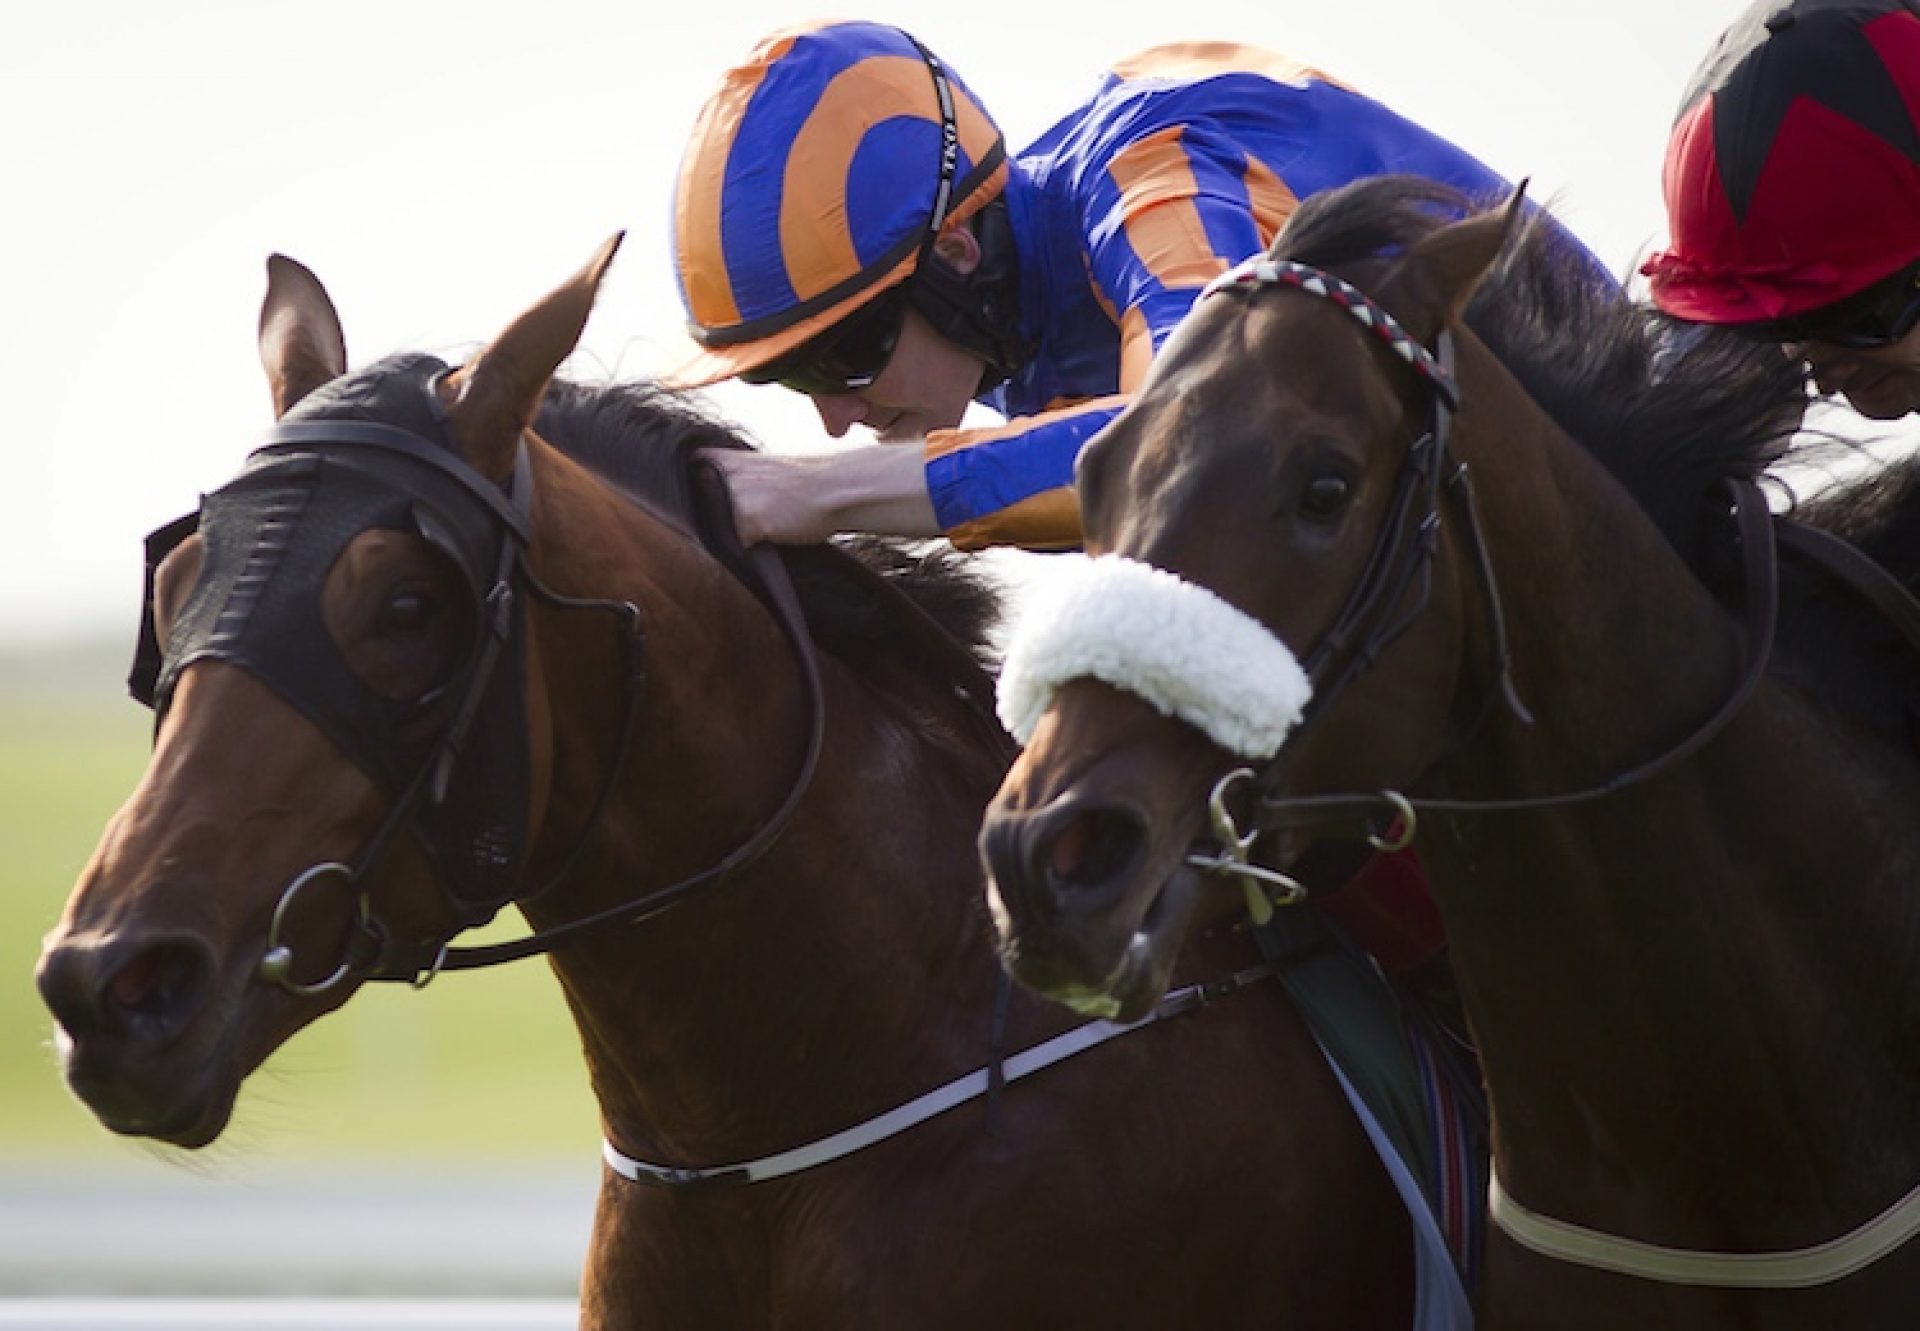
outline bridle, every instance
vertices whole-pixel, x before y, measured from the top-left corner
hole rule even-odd
[[[240,478],[249,484],[312,485],[321,474],[374,470],[402,494],[429,483],[465,499],[464,511],[451,519],[468,537],[433,541],[461,567],[478,603],[476,632],[446,696],[424,700],[439,728],[409,776],[397,785],[391,772],[369,771],[391,794],[384,818],[349,860],[316,862],[293,876],[273,910],[257,978],[302,998],[325,994],[350,981],[403,980],[421,987],[442,971],[474,969],[539,955],[602,925],[647,919],[732,876],[766,852],[782,834],[807,792],[824,744],[825,705],[817,656],[794,588],[778,553],[764,546],[725,560],[768,607],[797,655],[809,719],[805,748],[785,797],[753,833],[715,864],[612,907],[499,944],[455,948],[450,940],[508,903],[544,896],[570,875],[609,803],[633,745],[645,669],[643,616],[632,602],[567,597],[545,585],[527,562],[534,482],[523,438],[507,486],[499,487],[461,461],[447,438],[372,419],[286,421],[270,430]],[[616,620],[622,657],[621,719],[592,803],[571,847],[542,883],[527,887],[524,859],[492,825],[479,839],[478,858],[506,878],[477,901],[461,894],[449,878],[449,857],[420,831],[424,815],[446,804],[489,700],[518,694],[525,684],[519,654],[528,597],[561,610],[606,613]],[[253,605],[247,583],[262,583],[298,540],[298,505],[284,504],[260,523],[235,585],[243,590],[225,595],[215,628],[184,644],[178,624],[164,649],[153,633],[153,575],[160,561],[198,527],[201,513],[168,525],[149,538],[145,621],[129,689],[162,715],[174,680],[190,661],[221,656],[256,674],[270,675],[224,624],[245,620]],[[400,834],[410,829],[422,840],[455,925],[442,937],[401,940],[382,923],[371,904],[371,882]],[[321,979],[297,981],[287,924],[296,903],[324,884],[352,894],[352,916],[340,959]],[[262,680],[286,694],[287,683]],[[460,504],[442,502],[441,516]],[[516,712],[505,724],[524,725]]]
[[[1487,614],[1498,697],[1524,725],[1534,721],[1514,685],[1502,600],[1474,499],[1468,466],[1450,448],[1451,423],[1459,405],[1451,332],[1442,329],[1430,351],[1382,307],[1345,280],[1307,265],[1260,256],[1215,279],[1202,295],[1257,292],[1275,286],[1302,291],[1346,311],[1414,372],[1430,388],[1430,423],[1409,448],[1383,525],[1358,580],[1329,628],[1302,661],[1314,689],[1295,736],[1326,716],[1333,700],[1419,619],[1428,605],[1443,516],[1450,513],[1467,551]],[[1218,871],[1257,879],[1284,903],[1301,899],[1306,890],[1283,874],[1252,863],[1253,843],[1267,833],[1311,829],[1361,835],[1379,850],[1397,850],[1412,843],[1420,814],[1523,813],[1600,800],[1648,780],[1702,749],[1741,710],[1766,673],[1777,619],[1777,565],[1772,517],[1760,488],[1749,479],[1725,481],[1743,556],[1747,659],[1736,685],[1712,715],[1662,753],[1588,788],[1495,800],[1410,797],[1397,791],[1309,796],[1280,794],[1287,779],[1285,750],[1257,767],[1241,767],[1221,778],[1209,800],[1210,820],[1224,847],[1220,855],[1200,855],[1195,862]],[[1243,781],[1252,788],[1252,808],[1242,823],[1230,812],[1229,795]]]

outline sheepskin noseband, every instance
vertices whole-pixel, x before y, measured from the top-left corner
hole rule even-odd
[[[1250,760],[1276,754],[1311,697],[1311,685],[1294,653],[1262,624],[1208,590],[1163,569],[1112,554],[1089,560],[1070,557],[1076,565],[1036,586],[1009,647],[998,687],[998,710],[1003,723],[1024,744],[1062,683],[1089,676],[1138,696],[1163,713],[1196,726],[1220,746]]]

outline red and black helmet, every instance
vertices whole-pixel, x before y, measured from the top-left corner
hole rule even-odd
[[[1761,0],[1727,30],[1694,77],[1671,136],[1663,176],[1672,247],[1644,264],[1656,304],[1674,316],[1708,323],[1751,324],[1784,320],[1853,296],[1920,260],[1920,0]]]

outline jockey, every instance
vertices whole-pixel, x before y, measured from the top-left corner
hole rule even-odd
[[[1663,174],[1672,245],[1643,266],[1659,308],[1681,319],[1732,326],[1782,344],[1809,364],[1821,392],[1842,395],[1864,416],[1890,420],[1920,408],[1920,0],[1760,0],[1726,31],[1695,75],[1672,133]]]
[[[1123,61],[1105,74],[1091,96],[1016,157],[963,80],[905,32],[877,23],[841,22],[792,27],[765,38],[704,105],[682,163],[673,208],[678,283],[698,351],[665,378],[689,388],[735,377],[806,393],[834,438],[862,424],[882,443],[816,458],[723,453],[743,538],[809,542],[845,530],[948,536],[958,547],[1072,548],[1080,539],[1072,466],[1083,443],[1122,408],[1160,347],[1210,278],[1269,245],[1302,196],[1377,173],[1413,172],[1489,200],[1506,195],[1508,182],[1464,152],[1319,72],[1267,51],[1220,44],[1167,45]],[[978,399],[1007,421],[990,429],[959,429],[968,402]]]
[[[727,450],[708,455],[727,475],[742,540],[811,543],[845,531],[948,537],[957,547],[1073,548],[1081,541],[1073,466],[1082,446],[1123,408],[1157,352],[1209,280],[1269,245],[1303,196],[1378,173],[1414,173],[1492,201],[1511,187],[1475,158],[1320,72],[1258,48],[1200,43],[1160,47],[1119,62],[1085,100],[1017,156],[962,78],[905,31],[873,22],[829,22],[786,28],[767,37],[722,80],[698,116],[675,188],[673,247],[693,349],[666,382],[689,388],[735,377],[807,394],[831,437],[864,425],[880,442],[812,457]],[[1438,957],[1444,936],[1417,869],[1405,855],[1380,858],[1339,896],[1353,905],[1348,925],[1389,969],[1409,971]],[[991,428],[961,428],[961,416],[978,399],[1006,420]]]

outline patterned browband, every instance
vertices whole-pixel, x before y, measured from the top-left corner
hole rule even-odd
[[[1305,264],[1256,255],[1212,280],[1201,292],[1201,300],[1227,289],[1276,285],[1290,286],[1330,301],[1353,317],[1429,381],[1450,409],[1458,409],[1458,393],[1453,377],[1428,348],[1410,334],[1391,314],[1355,286],[1336,276]]]

